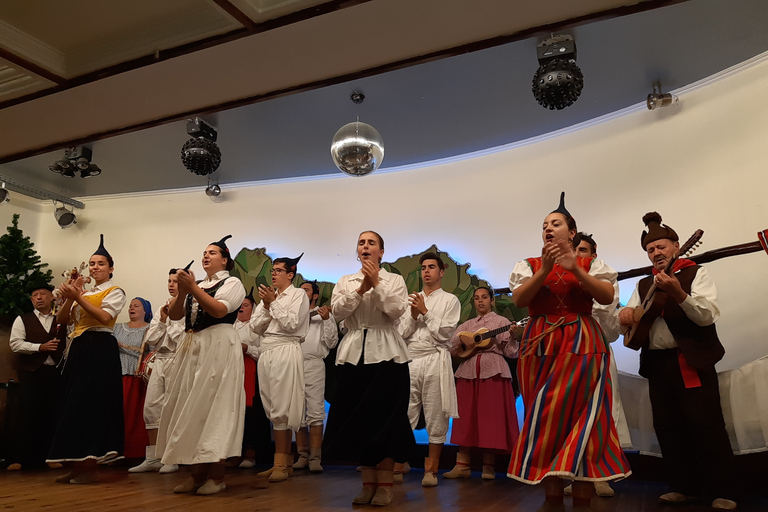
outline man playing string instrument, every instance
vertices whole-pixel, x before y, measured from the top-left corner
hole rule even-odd
[[[718,338],[715,325],[720,315],[715,285],[706,269],[686,259],[677,259],[669,273],[665,270],[679,248],[678,235],[673,229],[661,223],[662,219],[658,213],[652,211],[642,218],[648,229],[641,235],[641,244],[654,268],[654,275],[640,280],[627,306],[620,311],[619,320],[623,326],[632,326],[635,319],[635,310],[654,282],[658,291],[664,292],[663,313],[652,322],[648,345],[641,349],[639,374],[648,379],[654,426],[668,472],[671,491],[661,496],[659,501],[676,504],[691,501],[704,494],[710,499],[714,510],[732,510],[736,508],[731,470],[733,456],[721,409],[717,374],[714,365],[724,356],[724,349]]]

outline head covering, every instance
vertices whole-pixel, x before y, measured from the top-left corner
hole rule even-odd
[[[134,300],[140,301],[142,305],[145,312],[144,318],[144,322],[149,322],[153,319],[153,315],[150,302],[140,297],[135,297]]]
[[[253,295],[254,290],[254,286],[253,285],[250,289],[249,293],[246,295],[245,299],[249,299],[253,305],[254,303],[255,305],[256,301]]]
[[[648,231],[643,231],[641,238],[641,245],[644,251],[649,243],[662,239],[668,239],[674,241],[679,241],[679,238],[676,232],[670,227],[661,223],[662,219],[661,215],[656,212],[649,212],[644,215],[642,219],[644,224],[648,227]]]
[[[227,258],[230,258],[229,254],[230,254],[229,250],[225,243],[228,239],[232,237],[232,235],[226,235],[220,240],[216,242],[212,242],[208,245],[214,245],[220,248],[223,252]]]
[[[30,295],[37,290],[41,289],[45,289],[49,291],[49,292],[53,292],[55,288],[50,284],[44,281],[33,281],[27,285],[27,291]]]
[[[567,218],[573,218],[573,217],[568,211],[565,206],[565,202],[564,200],[565,196],[565,192],[563,190],[561,193],[560,199],[560,203],[557,209],[552,211],[551,213],[559,213],[563,215]]]
[[[100,255],[105,257],[111,260],[111,256],[104,246],[104,236],[102,233],[100,236],[100,244],[98,248],[93,254],[94,255]]]
[[[304,252],[299,256],[295,258],[289,258],[285,257],[281,259],[285,261],[286,269],[291,272],[296,272],[297,266],[298,263],[303,256]]]

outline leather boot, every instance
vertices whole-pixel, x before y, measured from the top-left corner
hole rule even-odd
[[[393,470],[387,470],[377,469],[376,472],[377,483],[376,492],[371,500],[371,504],[377,506],[385,506],[390,504],[392,500],[393,476]]]
[[[310,454],[308,462],[310,472],[319,473],[323,471],[323,468],[321,464],[321,448],[310,448]]]
[[[275,453],[274,458],[274,463],[272,472],[269,477],[269,482],[272,483],[286,481],[289,477],[288,469],[289,463],[293,458],[292,454]]]
[[[456,464],[452,470],[443,474],[443,477],[451,479],[460,478],[468,478],[471,476],[470,463],[471,458],[470,454],[465,454],[458,451]]]
[[[293,465],[294,469],[303,469],[307,468],[309,464],[310,455],[309,446],[298,446],[297,449],[299,456],[297,460]]]
[[[362,475],[362,489],[358,495],[353,498],[352,504],[366,504],[370,503],[376,491],[377,481],[377,472],[375,467],[365,466],[361,466],[360,471]]]
[[[422,481],[422,487],[433,487],[438,485],[438,481],[436,477],[437,476],[439,460],[434,458],[426,457],[424,463],[425,472]]]
[[[393,473],[393,483],[403,483],[404,479],[403,475],[404,471],[404,463],[395,463]]]

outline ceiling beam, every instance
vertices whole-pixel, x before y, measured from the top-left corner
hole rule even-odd
[[[20,56],[1,47],[0,48],[0,57],[24,69],[58,85],[62,85],[67,82],[66,78],[56,74]]]

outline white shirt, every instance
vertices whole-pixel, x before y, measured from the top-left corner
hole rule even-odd
[[[28,342],[26,340],[26,331],[21,315],[15,319],[10,332],[9,344],[12,351],[17,353],[29,355],[38,353],[40,350],[40,344]],[[46,331],[50,331],[55,319],[53,312],[45,315],[34,309],[34,313],[41,324]],[[56,365],[51,356],[48,356],[44,363],[47,365]],[[60,340],[60,342],[65,342],[65,340]]]
[[[116,288],[103,297],[100,308],[110,314],[111,318],[116,318],[120,313],[127,302],[125,292],[120,288]],[[95,286],[89,290],[83,293],[83,297],[97,294],[115,286],[110,279],[105,282]],[[113,332],[113,329],[105,325],[100,325],[89,328],[89,330],[99,332]],[[76,324],[79,320],[81,315],[82,309],[76,302],[72,309]]]
[[[307,333],[309,321],[309,300],[305,291],[290,284],[286,289],[279,293],[276,299],[271,303],[269,308],[264,307],[263,301],[257,305],[255,314],[250,326],[255,333],[265,337],[293,337],[304,338]]]
[[[613,277],[610,281],[614,289],[614,295],[611,303],[606,305],[601,304],[593,299],[592,315],[598,322],[603,331],[607,342],[611,343],[617,340],[621,331],[621,326],[618,318],[619,288],[616,271],[606,264],[601,261],[605,268],[610,271]]]
[[[255,317],[255,307],[251,313],[251,318],[246,322],[235,320],[234,327],[242,343],[248,346],[246,354],[255,360],[258,360],[260,353],[261,337],[252,330],[251,324]]]
[[[302,351],[304,355],[304,359],[323,359],[328,355],[329,351],[335,347],[338,342],[338,333],[334,316],[329,312],[329,318],[325,320],[318,314],[309,318],[309,325],[307,334],[304,342],[302,345]],[[316,311],[317,307],[311,310]]]
[[[363,272],[343,276],[334,287],[331,302],[333,315],[339,320],[343,320],[348,331],[338,346],[336,365],[348,363],[356,365],[362,355],[364,364],[369,364],[392,360],[397,363],[404,363],[410,361],[410,356],[406,345],[396,327],[396,323],[408,307],[406,286],[402,276],[390,273],[381,267],[379,274],[379,282],[377,286],[367,291],[362,296],[356,292],[363,282]],[[362,354],[364,329],[367,329],[364,354]]]
[[[181,337],[184,331],[184,320],[172,320],[168,316],[165,322],[161,322],[161,315],[158,313],[151,321],[146,336],[146,342],[152,349],[157,351],[162,354],[167,354],[175,352],[177,343]]]
[[[227,313],[231,313],[239,309],[244,299],[246,293],[241,281],[237,278],[231,276],[227,270],[223,270],[216,273],[212,276],[208,276],[199,283],[199,287],[206,290],[214,286],[224,279],[228,279],[215,293],[213,297],[227,307]]]
[[[699,267],[691,285],[691,292],[680,305],[688,318],[699,326],[707,326],[713,324],[719,319],[720,311],[717,302],[717,291],[714,283],[704,267]],[[649,349],[670,349],[678,346],[663,317],[659,316],[654,321],[650,330]],[[633,308],[642,304],[637,286],[626,307]]]
[[[450,351],[450,341],[460,318],[461,306],[456,296],[441,289],[436,289],[428,297],[423,291],[419,292],[425,299],[425,304],[428,311],[425,315],[419,314],[415,320],[412,315],[410,305],[400,319],[398,330],[408,346],[411,357],[417,357],[434,353],[439,347]]]

